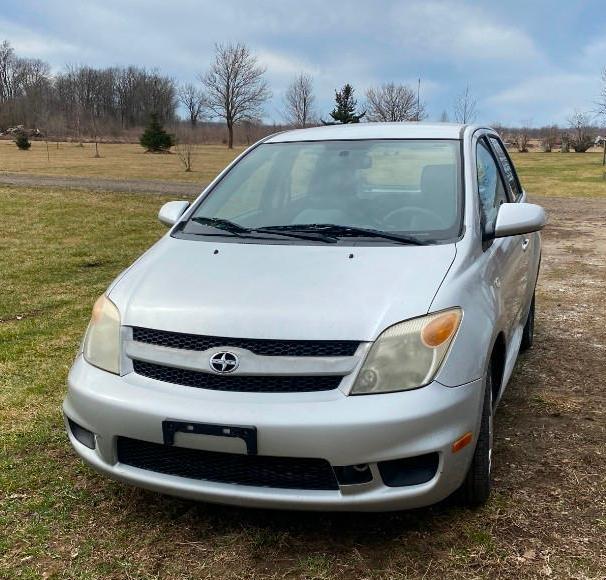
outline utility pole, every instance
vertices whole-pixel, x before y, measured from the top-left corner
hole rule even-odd
[[[418,80],[417,95],[417,102],[416,119],[417,123],[420,119],[420,88],[421,80],[419,76]]]

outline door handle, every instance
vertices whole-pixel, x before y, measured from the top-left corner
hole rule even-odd
[[[529,238],[525,238],[522,242],[522,250],[525,251],[526,251],[529,245],[530,241],[530,239]]]

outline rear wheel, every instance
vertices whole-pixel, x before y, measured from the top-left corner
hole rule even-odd
[[[526,323],[524,327],[523,332],[520,348],[521,351],[525,351],[532,347],[534,338],[535,309],[535,296],[533,293],[530,309]]]
[[[487,371],[480,429],[473,458],[467,475],[459,491],[462,502],[466,505],[476,507],[483,505],[489,498],[491,487],[491,478],[493,435],[493,368],[492,361]]]

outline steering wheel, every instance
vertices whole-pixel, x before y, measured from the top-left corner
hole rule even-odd
[[[408,219],[408,226],[412,229],[422,229],[418,227],[416,227],[418,223],[418,218],[424,216],[430,219],[432,223],[437,225],[441,229],[447,229],[449,225],[442,216],[435,212],[426,208],[415,206],[410,206],[396,209],[388,213],[383,220],[384,225],[398,226],[402,224],[390,222],[395,216],[410,216]]]

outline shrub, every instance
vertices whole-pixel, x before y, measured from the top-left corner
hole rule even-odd
[[[589,135],[575,135],[570,138],[570,143],[574,150],[578,153],[584,153],[594,145],[594,140],[593,136]]]
[[[593,146],[594,142],[594,137],[591,130],[590,123],[590,118],[587,113],[576,112],[569,118],[569,124],[571,128],[571,132],[569,134],[569,143],[576,153],[583,153]]]
[[[31,142],[30,142],[27,134],[23,131],[19,131],[14,134],[14,141],[17,147],[21,150],[28,150],[31,146]]]
[[[174,136],[166,132],[159,121],[157,114],[152,114],[148,125],[140,138],[140,145],[145,148],[147,152],[168,152],[175,143]]]

